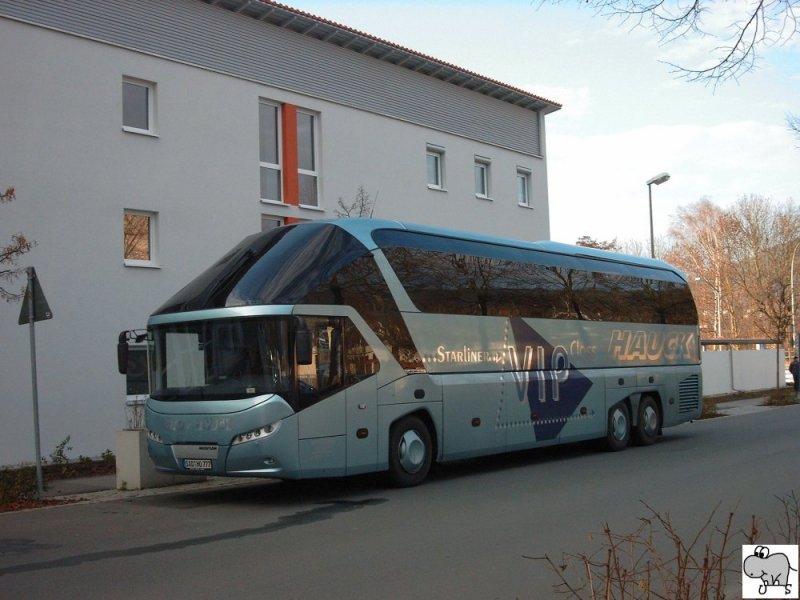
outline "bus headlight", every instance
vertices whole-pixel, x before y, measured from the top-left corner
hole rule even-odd
[[[163,444],[163,441],[159,434],[156,432],[148,429],[146,434],[148,438],[149,439],[160,444]]]
[[[252,441],[264,438],[276,432],[280,427],[280,421],[279,421],[254,430],[238,435],[232,440],[231,445],[233,446]]]

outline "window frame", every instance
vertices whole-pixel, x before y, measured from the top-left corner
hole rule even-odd
[[[474,174],[475,196],[480,199],[491,200],[491,159],[476,155],[474,161]],[[478,171],[482,170],[482,179],[483,189],[478,189]]]
[[[158,213],[153,211],[148,211],[133,209],[124,209],[123,214],[123,262],[126,267],[155,268],[161,268],[158,259]],[[125,217],[129,215],[145,217],[149,218],[148,231],[148,241],[149,259],[139,259],[129,258],[125,256]]]
[[[157,137],[156,116],[156,83],[140,79],[127,76],[123,76],[122,81],[123,86],[122,90],[122,128],[125,132]],[[126,96],[124,90],[126,84],[141,87],[146,90],[146,104],[147,128],[136,127],[125,123],[126,101]]]
[[[261,226],[260,231],[263,233],[276,229],[285,225],[285,221],[284,217],[276,216],[275,215],[261,214]],[[265,228],[265,224],[269,221],[272,225]]]
[[[283,185],[284,172],[283,171],[283,137],[281,109],[281,104],[260,98],[259,105],[259,197],[262,202],[276,204],[285,204]],[[275,133],[276,137],[275,141],[276,147],[277,163],[272,163],[261,160],[261,130],[262,126],[261,117],[261,105],[270,107],[275,110]],[[264,196],[264,192],[261,175],[262,169],[266,169],[276,171],[278,176],[277,187],[279,198],[268,198]]]
[[[532,171],[526,168],[517,166],[516,171],[516,193],[518,206],[526,208],[533,208],[531,202],[531,189]],[[521,197],[524,190],[524,198]],[[522,185],[520,185],[520,181],[522,181]]]
[[[445,191],[445,150],[443,147],[430,144],[426,144],[426,180],[428,189],[440,191]],[[435,162],[435,173],[436,181],[432,182],[430,178],[430,174],[428,158],[433,158]]]
[[[298,108],[297,111],[297,138],[298,160],[297,164],[298,180],[298,203],[301,208],[320,209],[320,180],[319,157],[319,141],[320,137],[319,126],[319,114],[315,112]],[[302,140],[300,134],[300,117],[309,117],[311,121],[310,133],[312,169],[302,168],[300,157]],[[301,184],[301,180],[304,176],[313,178],[314,182],[314,203],[312,204],[305,202],[302,196],[303,187]]]

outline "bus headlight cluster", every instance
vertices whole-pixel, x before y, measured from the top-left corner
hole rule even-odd
[[[147,432],[147,437],[151,440],[158,443],[163,444],[163,441],[160,435],[156,432],[148,429]]]
[[[255,430],[238,435],[234,438],[231,444],[233,446],[255,440],[262,439],[276,432],[280,426],[280,421],[278,421]]]

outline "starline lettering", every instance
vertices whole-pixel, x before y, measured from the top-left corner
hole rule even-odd
[[[427,358],[426,362],[439,363],[454,363],[465,364],[488,363],[503,363],[504,359],[502,352],[481,350],[477,350],[465,345],[455,350],[449,349],[443,345],[437,347],[435,355]]]
[[[609,353],[611,357],[622,362],[637,361],[651,361],[686,359],[696,358],[696,343],[695,334],[690,332],[661,332],[626,330],[614,330],[611,335],[609,346]]]

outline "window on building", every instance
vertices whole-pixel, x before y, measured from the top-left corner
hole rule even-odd
[[[269,215],[261,215],[261,232],[267,232],[282,226],[283,224],[283,220],[281,217],[277,217]]]
[[[143,211],[129,210],[125,209],[124,214],[123,232],[124,236],[124,261],[126,266],[139,266],[152,267],[157,266],[156,255],[157,213]]]
[[[427,183],[429,188],[434,189],[444,189],[444,149],[436,146],[428,145],[426,154],[427,168]]]
[[[264,200],[278,202],[282,201],[280,146],[280,121],[279,106],[261,101],[259,105],[259,134],[260,156],[260,197]]]
[[[127,78],[123,78],[122,87],[123,129],[130,132],[151,134],[155,134],[155,83]]]
[[[482,157],[476,157],[474,167],[474,177],[475,193],[477,197],[486,199],[490,198],[490,160]]]
[[[317,120],[315,115],[298,111],[297,116],[298,177],[299,201],[301,205],[317,207],[319,203],[318,192],[318,178],[316,152],[317,152],[316,133]]]
[[[518,167],[516,172],[517,192],[517,196],[518,204],[522,206],[530,207],[531,185],[531,174],[530,170]]]

